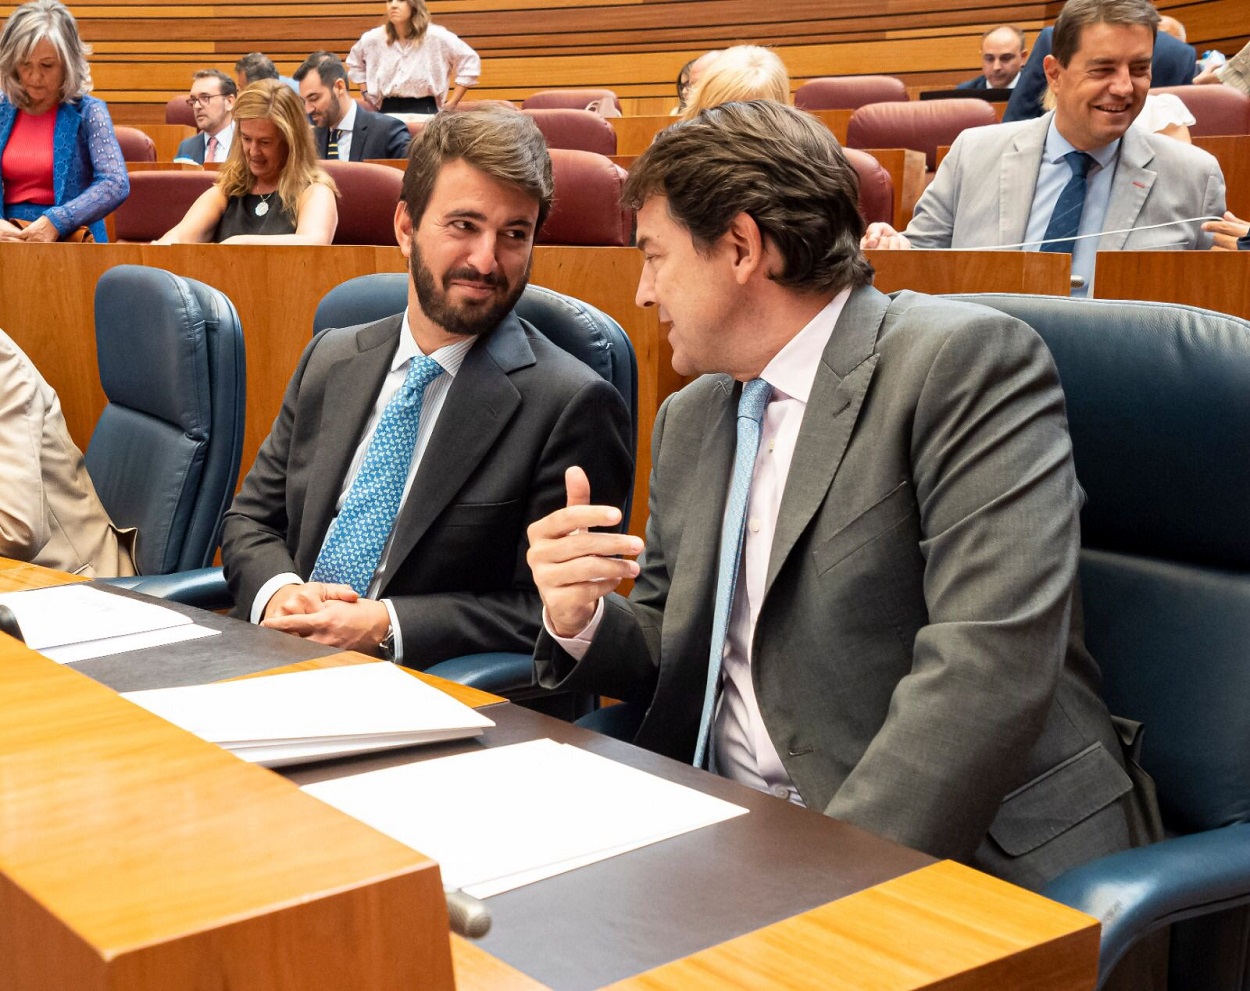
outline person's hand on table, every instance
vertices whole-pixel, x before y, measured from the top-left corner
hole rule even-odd
[[[636,536],[611,532],[592,532],[592,528],[617,526],[621,519],[621,512],[616,506],[590,505],[590,483],[583,469],[573,466],[565,474],[567,506],[530,525],[527,532],[530,546],[527,559],[546,612],[551,631],[560,636],[571,637],[582,631],[594,615],[599,600],[617,588],[621,581],[639,575],[639,565],[630,559],[643,551],[643,541]]]
[[[891,225],[883,222],[875,222],[868,226],[861,240],[861,250],[868,250],[877,249],[884,250],[910,249],[911,245],[907,237],[894,229]]]
[[[59,241],[60,233],[47,217],[41,217],[22,230],[16,230],[12,237],[5,236],[6,240],[10,239],[31,242],[43,242],[47,243]]]
[[[1225,212],[1223,221],[1207,221],[1202,226],[1204,231],[1211,232],[1214,236],[1214,242],[1210,250],[1225,251],[1234,251],[1238,250],[1237,242],[1239,238],[1244,237],[1250,232],[1250,222],[1239,219],[1231,212]]]
[[[361,598],[350,586],[315,582],[299,585],[288,585],[278,590],[267,605],[261,625],[330,646],[358,650],[373,650],[381,643],[390,626],[390,615],[384,604],[375,600]]]

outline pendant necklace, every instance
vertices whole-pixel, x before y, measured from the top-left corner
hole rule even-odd
[[[271,195],[272,197],[274,190],[269,193],[261,195],[261,201],[254,207],[254,214],[259,217],[265,216],[269,210],[268,200]]]

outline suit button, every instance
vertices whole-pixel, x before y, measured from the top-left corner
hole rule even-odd
[[[789,789],[786,785],[780,784],[776,784],[770,788],[772,794],[779,799],[789,799]]]

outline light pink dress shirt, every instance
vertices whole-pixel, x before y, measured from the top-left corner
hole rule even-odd
[[[765,728],[752,682],[750,649],[762,601],[770,554],[785,487],[810,392],[825,349],[849,294],[849,289],[835,296],[767,365],[760,376],[774,388],[764,418],[749,498],[742,564],[731,612],[721,675],[721,689],[713,728],[712,769],[722,775],[796,804],[803,805]],[[590,624],[574,638],[562,638],[547,630],[571,656],[579,660],[587,650],[602,617],[603,607],[601,601]]]
[[[481,73],[480,58],[474,50],[453,33],[435,24],[430,24],[420,42],[404,41],[389,45],[384,27],[377,27],[365,33],[350,51],[346,63],[349,77],[355,84],[362,84],[369,96],[379,104],[384,97],[434,98],[440,108],[452,83],[468,87],[476,85]]]

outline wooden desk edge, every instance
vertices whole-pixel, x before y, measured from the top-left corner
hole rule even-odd
[[[1098,921],[1043,897],[951,861],[942,861],[609,986],[616,991],[699,991],[731,986],[743,989],[787,987],[788,991],[911,991],[931,987],[949,991],[993,991],[1010,986],[1059,991],[1091,991],[1096,983],[1100,927]]]

